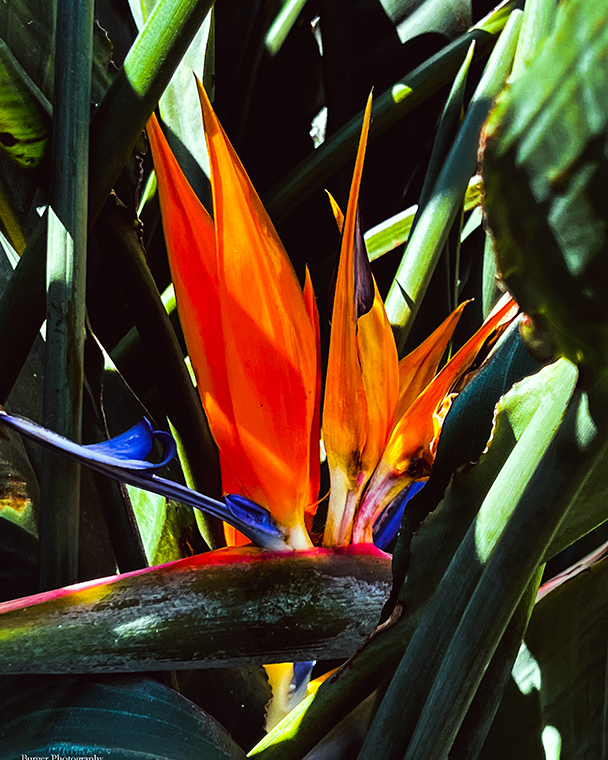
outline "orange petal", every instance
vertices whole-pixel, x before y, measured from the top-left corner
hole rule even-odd
[[[419,395],[428,385],[436,374],[437,368],[458,323],[464,308],[470,301],[466,301],[458,306],[424,342],[399,362],[399,398],[395,415],[396,421],[400,418]]]
[[[337,202],[333,196],[330,192],[326,190],[330,203],[331,208],[337,225],[340,232],[342,232],[344,225],[344,215]]]
[[[362,493],[380,457],[393,421],[398,391],[398,368],[397,355],[392,332],[373,278],[368,277],[373,286],[372,303],[365,313],[358,315],[358,295],[355,285],[355,246],[361,243],[355,236],[363,237],[358,229],[358,197],[371,113],[371,95],[367,104],[343,229],[342,243],[334,299],[323,418],[323,436],[331,478],[331,489],[327,523],[323,540],[325,546],[344,545],[350,541],[354,516]],[[341,222],[341,212],[330,195],[330,201],[339,226]]]
[[[319,318],[313,286],[308,267],[306,267],[305,282],[303,293],[307,313],[314,331],[316,348],[317,362],[316,390],[315,397],[316,401],[311,429],[310,444],[310,473],[309,480],[310,492],[305,509],[308,514],[315,514],[318,504],[320,481],[320,423],[321,401],[321,362],[320,331]]]
[[[154,115],[148,125],[147,130],[153,155],[169,261],[181,323],[189,354],[197,379],[197,385],[215,437],[217,422],[211,418],[213,408],[223,408],[227,426],[236,427],[228,384],[219,297],[214,223],[210,216],[190,186],[176,160]],[[243,487],[229,468],[226,457],[220,452],[223,489],[225,493],[244,492]],[[225,524],[225,535],[230,546],[251,542],[233,527]]]
[[[217,421],[213,431],[221,452],[240,481],[247,496],[270,509],[275,518],[290,530],[294,547],[310,543],[304,528],[303,511],[310,498],[310,453],[313,421],[315,416],[317,379],[317,349],[314,332],[297,278],[274,228],[244,169],[217,119],[200,83],[199,89],[210,160],[214,201],[218,281],[227,376],[236,427],[220,406],[209,415]]]
[[[189,354],[197,379],[197,386],[208,415],[210,411],[208,404],[214,398],[213,405],[223,409],[229,427],[236,425],[232,409],[225,364],[225,349],[222,333],[222,323],[215,244],[215,233],[212,219],[190,186],[173,155],[154,115],[147,126],[158,184],[158,189],[169,261],[181,323]],[[225,462],[222,462],[222,483],[226,481]],[[213,434],[217,434],[212,423]]]
[[[434,460],[435,448],[441,425],[449,407],[448,392],[470,365],[485,342],[495,330],[509,323],[516,315],[519,306],[508,296],[499,305],[482,326],[455,355],[417,398],[395,425],[382,458],[370,482],[362,502],[353,534],[353,543],[367,543],[372,540],[374,523],[387,505],[408,483],[428,476]]]

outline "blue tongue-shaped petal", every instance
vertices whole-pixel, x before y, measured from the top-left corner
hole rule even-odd
[[[150,423],[145,419],[126,432],[108,441],[90,445],[77,444],[25,418],[9,414],[0,406],[0,421],[24,435],[89,467],[117,480],[161,495],[176,500],[213,515],[231,524],[261,547],[276,550],[286,550],[285,536],[268,511],[261,506],[242,497],[227,497],[228,504],[214,499],[175,482],[158,476],[154,471],[165,465],[176,453],[176,443],[167,432],[152,430]],[[154,463],[143,458],[151,452],[156,440],[164,447],[161,461]]]
[[[88,445],[77,444],[25,418],[7,414],[3,409],[0,413],[0,419],[14,428],[48,446],[59,450],[85,464],[95,463],[145,472],[152,472],[167,464],[176,454],[176,443],[167,432],[153,430],[148,420],[144,418],[135,426],[121,435],[104,442]],[[155,440],[160,441],[164,450],[162,460],[155,463],[144,459],[152,450]]]
[[[176,455],[176,445],[172,436],[164,431],[153,430],[149,421],[144,417],[140,422],[125,432],[106,441],[81,447],[87,451],[92,458],[109,463],[113,460],[119,460],[115,463],[138,469],[154,471],[168,463]],[[163,453],[162,459],[154,464],[145,459],[153,450],[155,441],[161,442]]]

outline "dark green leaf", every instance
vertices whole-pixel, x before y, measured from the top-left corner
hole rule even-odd
[[[0,681],[3,696],[0,702],[1,719],[0,726],[0,757],[4,760],[25,756],[50,755],[131,758],[135,760],[241,760],[245,755],[219,724],[190,702],[175,692],[148,678],[120,677],[89,678],[83,677],[30,676],[26,678],[3,677]]]
[[[606,633],[608,622],[608,604],[605,591],[608,574],[608,560],[604,558],[595,564],[584,564],[577,575],[540,598],[535,607],[525,639],[526,646],[521,652],[513,672],[514,679],[507,690],[481,756],[485,760],[506,760],[515,757],[525,757],[530,760],[543,760],[547,757],[559,757],[575,760],[596,757],[605,739],[604,711],[605,707]],[[542,744],[556,740],[561,746],[561,754],[544,754]]]
[[[575,361],[599,368],[608,364],[608,316],[604,285],[608,277],[607,259],[605,255],[607,220],[604,196],[608,175],[606,148],[608,133],[608,5],[590,0],[572,0],[559,4],[554,30],[528,69],[499,100],[486,128],[484,162],[487,216],[495,238],[499,271],[532,321],[532,339],[542,342],[548,352],[557,350]]]

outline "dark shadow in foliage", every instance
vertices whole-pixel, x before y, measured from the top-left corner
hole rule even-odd
[[[266,707],[273,695],[264,670],[261,666],[242,667],[189,671],[181,671],[176,674],[180,693],[191,700],[221,723],[233,738],[245,751],[249,751],[265,734],[264,728]]]

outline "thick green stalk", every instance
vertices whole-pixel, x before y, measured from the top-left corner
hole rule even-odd
[[[482,78],[468,107],[464,121],[447,158],[430,197],[409,240],[408,245],[386,300],[386,311],[395,330],[398,350],[402,351],[410,329],[457,213],[461,209],[468,183],[475,170],[479,138],[482,127],[494,99],[500,91],[511,70],[521,23],[522,11],[513,11],[489,60]]]
[[[108,91],[91,124],[91,150],[89,172],[89,228],[93,224],[123,165],[196,32],[212,4],[212,0],[161,0],[132,47],[123,66]],[[43,225],[39,224],[30,238],[20,261],[0,300],[0,353],[3,359],[0,375],[0,403],[5,402],[29,353],[44,318],[45,233]]]
[[[85,302],[89,136],[89,121],[94,5],[93,0],[59,0],[57,7],[55,70],[55,113],[52,167],[53,181],[48,226],[46,280],[47,306],[46,355],[43,413],[43,424],[70,439],[80,441],[81,435],[84,368]],[[80,467],[62,457],[47,455],[42,475],[40,525],[40,577],[42,590],[63,586],[77,581],[80,484]]]
[[[501,701],[507,683],[520,650],[522,641],[535,605],[538,590],[545,566],[543,563],[532,578],[491,660],[450,751],[450,760],[458,760],[465,757],[469,760],[476,760],[481,751]]]

